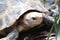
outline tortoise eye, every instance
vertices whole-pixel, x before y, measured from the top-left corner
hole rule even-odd
[[[33,20],[36,20],[37,18],[32,17]]]

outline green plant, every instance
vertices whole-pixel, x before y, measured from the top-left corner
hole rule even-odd
[[[59,15],[56,15],[55,18],[55,20],[52,26],[48,35],[48,40],[49,40],[50,35],[53,29],[53,27],[56,33],[56,39],[57,39],[58,27],[57,29],[58,24],[57,26],[57,21],[59,17]]]

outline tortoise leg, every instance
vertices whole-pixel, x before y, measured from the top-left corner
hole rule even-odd
[[[15,29],[11,32],[5,37],[1,39],[0,40],[16,40],[18,36],[19,33],[17,29]]]

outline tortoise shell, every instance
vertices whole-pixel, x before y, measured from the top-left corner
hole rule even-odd
[[[29,10],[37,10],[41,11],[41,9],[44,13],[45,11],[46,13],[47,9],[45,9],[39,0],[0,0],[0,30],[4,29],[11,26],[13,24],[14,24],[15,21],[23,14],[25,14],[23,13]]]

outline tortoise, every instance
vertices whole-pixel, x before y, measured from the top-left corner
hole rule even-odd
[[[45,13],[48,13],[49,11],[42,4],[40,0],[0,0],[0,31],[2,31],[7,28],[13,27],[14,30],[12,31],[12,33],[8,34],[9,35],[12,34],[12,36],[14,31],[16,32],[15,34],[17,34],[18,35],[18,32],[22,31],[27,29],[35,27],[37,25],[41,24],[43,20],[43,17],[46,17],[46,14]],[[18,21],[19,24],[21,25],[17,27],[14,27],[18,25],[12,26],[13,24],[17,24],[15,22]],[[4,38],[1,39],[6,39],[6,40],[9,39],[8,36]],[[54,21],[53,17],[49,16],[49,19],[50,19],[50,17],[51,17],[53,20],[50,21]],[[13,38],[11,37],[11,39],[10,40]],[[20,21],[18,21],[19,19]],[[16,32],[17,31],[17,32]],[[4,33],[4,32],[3,32]]]
[[[27,1],[23,0],[25,1],[20,0],[22,1],[16,0],[18,1],[14,0],[9,0],[11,1],[7,0],[0,0],[1,4],[0,2],[0,30],[4,29],[5,28],[10,27],[10,25],[12,25],[22,14],[28,10],[39,10],[43,9],[44,10],[43,13],[45,10],[45,13],[47,9],[41,8],[40,9],[39,5],[40,4],[36,5],[37,3],[36,4],[34,3],[39,1],[32,2],[34,1],[32,0],[30,4],[29,2],[31,1],[25,0]],[[34,6],[38,6],[39,7],[32,7]],[[18,2],[18,3],[17,4],[17,2]],[[32,4],[32,5],[31,6],[31,4]]]

